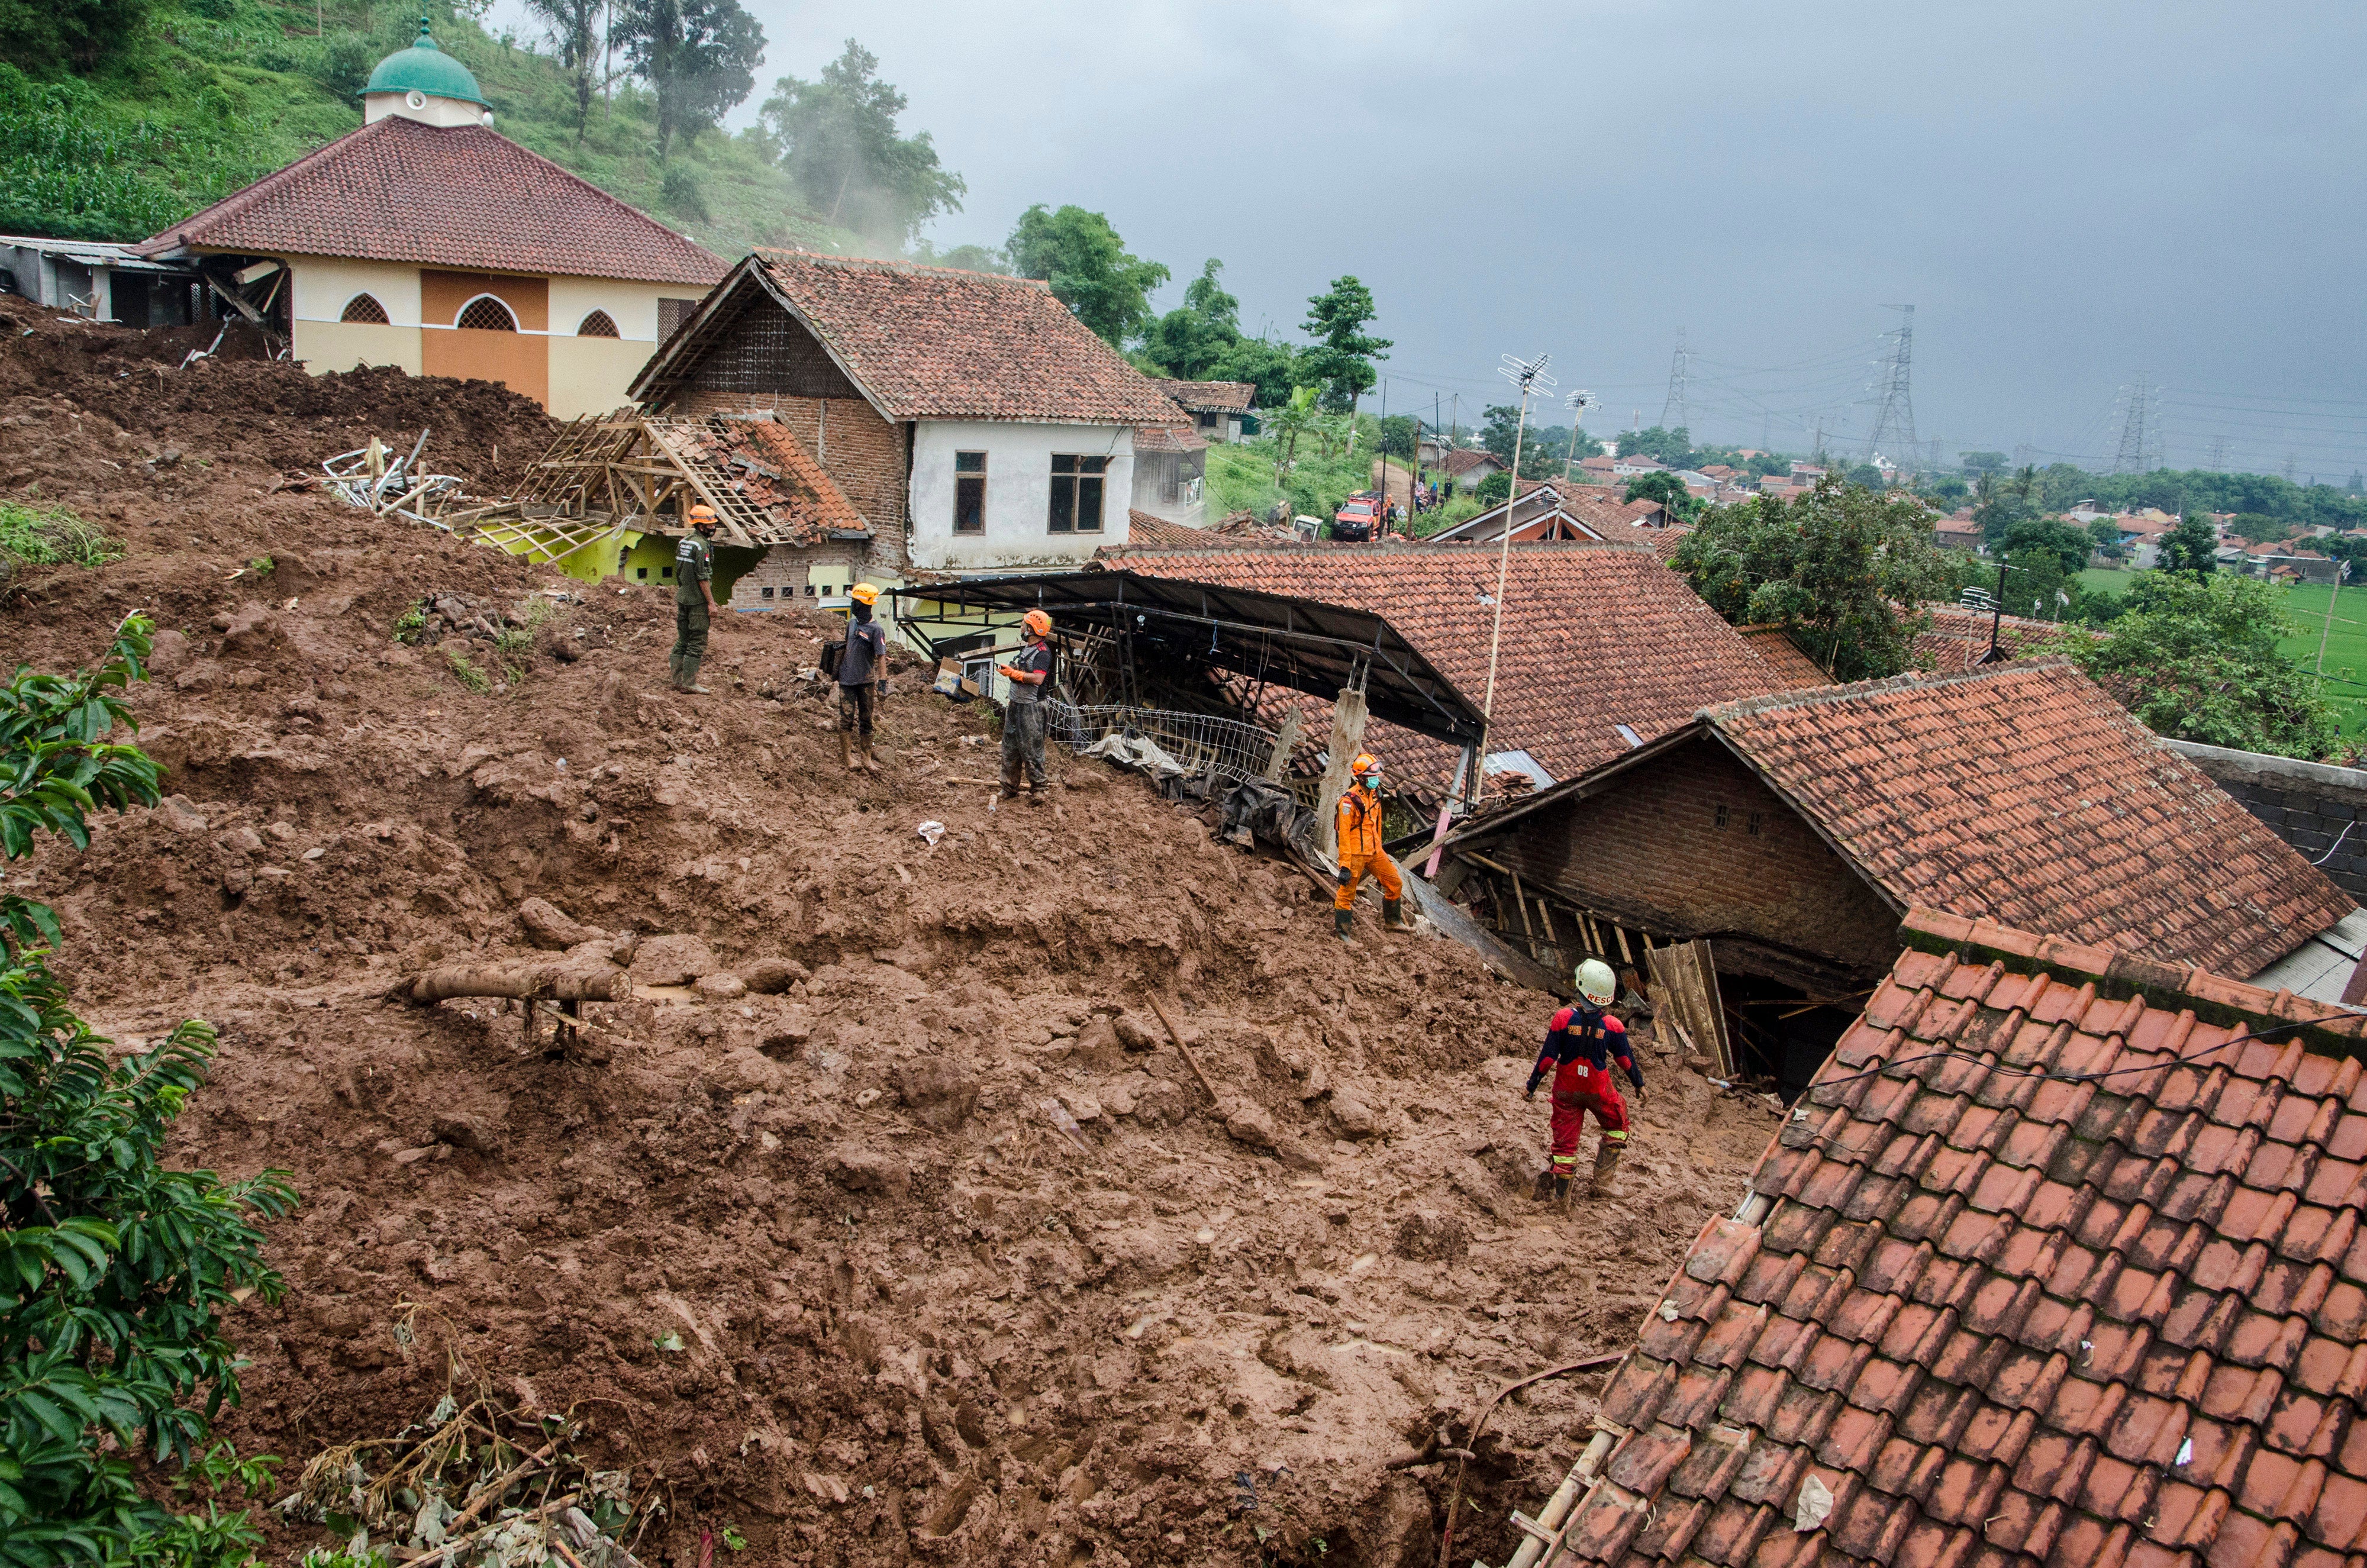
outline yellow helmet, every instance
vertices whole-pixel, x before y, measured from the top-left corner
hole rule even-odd
[[[875,604],[879,595],[878,588],[867,582],[857,582],[849,591],[850,597],[856,602],[867,605]]]
[[[1023,618],[1023,626],[1029,634],[1040,637],[1048,636],[1052,628],[1052,621],[1048,613],[1039,608],[1028,611]]]

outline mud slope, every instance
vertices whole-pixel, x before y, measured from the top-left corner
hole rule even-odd
[[[290,1293],[232,1325],[254,1366],[230,1431],[245,1449],[303,1458],[421,1416],[459,1365],[527,1409],[581,1407],[608,1458],[670,1484],[674,1506],[644,1555],[690,1564],[701,1527],[737,1529],[753,1562],[1428,1562],[1446,1501],[1441,1470],[1385,1467],[1512,1377],[1619,1342],[1763,1143],[1772,1119],[1659,1064],[1618,1203],[1558,1217],[1528,1202],[1545,1117],[1518,1093],[1550,1002],[1499,984],[1453,943],[1361,927],[1353,951],[1331,939],[1328,906],[1298,874],[1229,847],[1128,776],[1070,761],[1043,807],[988,807],[994,757],[981,709],[947,706],[900,669],[884,718],[879,779],[844,773],[813,665],[819,629],[787,615],[720,618],[703,699],[662,690],[671,606],[649,589],[582,588],[413,525],[379,524],[319,495],[266,492],[275,474],[368,434],[451,429],[444,467],[487,483],[540,417],[493,388],[368,375],[324,384],[265,363],[170,370],[134,334],[39,324],[0,349],[0,494],[63,501],[108,524],[130,553],[101,570],[26,573],[0,609],[0,653],[55,669],[88,656],[126,610],[149,607],[167,632],[134,705],[176,797],[7,873],[66,916],[69,967],[85,1009],[126,1046],[198,1014],[224,1029],[218,1077],[182,1120],[179,1155],[232,1173],[290,1167],[306,1201],[270,1240]],[[597,1031],[569,1053],[499,1003],[387,1001],[399,977],[436,961],[534,953],[538,939],[628,953],[648,995],[588,1010]],[[1456,1555],[1508,1556],[1507,1506],[1530,1503],[1582,1443],[1594,1384],[1552,1382],[1501,1406],[1470,1477]],[[397,621],[434,593],[538,624],[522,635],[401,647]],[[1148,1004],[1157,995],[1223,1094],[1254,1103],[1229,1134]],[[273,1560],[290,1562],[320,1532],[276,1526]]]

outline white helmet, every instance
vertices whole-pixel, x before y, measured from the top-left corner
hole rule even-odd
[[[1615,976],[1611,967],[1601,960],[1590,958],[1580,963],[1575,972],[1575,983],[1581,996],[1591,1004],[1598,1008],[1607,1007],[1615,999],[1617,984]]]

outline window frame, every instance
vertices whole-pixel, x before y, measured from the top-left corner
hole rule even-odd
[[[959,537],[980,537],[985,534],[988,483],[991,468],[989,454],[982,450],[967,451],[957,450],[954,453],[954,493],[951,533]],[[965,527],[964,522],[966,489],[975,486],[975,525]],[[965,458],[976,458],[976,468],[966,470],[963,466]]]
[[[370,290],[358,291],[345,303],[339,318],[340,324],[391,324],[391,318],[381,301]],[[375,314],[357,315],[356,310],[365,300]]]
[[[523,331],[516,310],[498,294],[482,292],[465,300],[456,312],[453,321],[453,330],[470,330],[518,333]],[[464,326],[466,317],[479,306],[487,303],[496,306],[511,323],[506,328]]]
[[[1105,535],[1110,457],[1107,454],[1055,453],[1051,455],[1050,488],[1048,507],[1048,535]],[[1087,485],[1092,486],[1093,522],[1088,526],[1082,524]]]
[[[615,340],[621,340],[621,333],[615,319],[611,313],[603,309],[595,309],[586,314],[578,324],[575,334],[580,337],[590,337]],[[604,331],[589,331],[595,320],[604,327]]]

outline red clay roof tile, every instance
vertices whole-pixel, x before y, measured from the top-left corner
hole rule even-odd
[[[2141,1066],[2180,1056],[2211,1064],[2191,1107],[2144,1131],[2146,1099],[2169,1074],[2079,1066],[2117,1076],[2040,1086],[1990,1068],[1961,1096],[1918,1090],[1908,1103],[1929,1137],[1897,1121],[1874,1142],[1818,1133],[1813,1150],[1772,1145],[1753,1183],[1790,1179],[1773,1217],[1758,1228],[1726,1220],[1707,1226],[1677,1281],[1696,1291],[1730,1280],[1734,1294],[1702,1341],[1744,1359],[1716,1409],[1693,1390],[1723,1374],[1698,1361],[1682,1375],[1636,1354],[1614,1380],[1604,1415],[1649,1403],[1659,1424],[1624,1438],[1608,1461],[1624,1520],[1640,1507],[1671,1522],[1580,1561],[1611,1564],[1634,1549],[1655,1563],[1869,1559],[1903,1563],[2033,1561],[2082,1568],[2120,1561],[2255,1562],[2276,1530],[2293,1556],[2348,1551],[2367,1529],[2367,1427],[2347,1404],[2367,1392],[2367,1289],[2310,1255],[2330,1242],[2348,1258],[2365,1188],[2345,1169],[2350,1208],[2302,1205],[2293,1184],[2347,1162],[2325,1156],[2342,1115],[2280,1115],[2274,1084],[2310,1082],[2313,1100],[2356,1083],[2321,1070],[2323,1036],[2305,1051],[2227,1049],[2245,1031],[2299,1019],[2359,1035],[2359,1019],[2201,974],[2154,971],[2153,990],[2100,998],[2112,951],[1918,911],[1908,931],[1977,942],[1976,961],[1951,965],[1914,950],[1903,955],[1802,1103],[1871,1102],[1930,1063],[1855,1080],[1881,1022],[1908,1032],[1879,1052],[1884,1060],[1996,1044],[2009,1009],[2062,1021],[2070,1036],[2034,1060]],[[2089,1125],[2098,1146],[2041,1171],[1959,1147],[1997,1104],[2053,1136]],[[1844,1179],[1914,1145],[1947,1142],[1913,1197],[1862,1232],[1838,1217],[1863,1185]],[[2277,1192],[2216,1179],[2216,1194],[2169,1213],[2170,1198],[2196,1149],[2251,1173],[2268,1146],[2287,1151]],[[1836,1498],[1822,1531],[1795,1532],[1790,1515],[1810,1467]],[[1738,1465],[1703,1451],[1719,1421],[1761,1433]],[[1918,1007],[1915,993],[1932,985],[1979,1005]],[[1990,985],[1977,948],[2002,951],[2008,968]],[[1928,1232],[1965,1261],[1918,1244]],[[2124,1050],[2091,1030],[2146,1043]],[[2353,1228],[2327,1238],[2336,1212]]]
[[[142,254],[187,246],[247,254],[356,258],[468,269],[710,286],[728,271],[722,259],[549,161],[482,126],[436,127],[391,115],[355,130],[133,247]]]
[[[1153,383],[1183,407],[1193,412],[1245,412],[1252,407],[1256,390],[1254,383],[1235,381],[1195,381],[1152,377]]]

